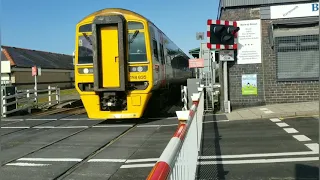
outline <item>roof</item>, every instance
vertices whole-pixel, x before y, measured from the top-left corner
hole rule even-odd
[[[73,62],[73,57],[70,55],[55,53],[35,50],[20,48],[8,46],[1,46],[2,48],[1,56],[2,55],[1,59],[4,60],[9,60],[11,65],[16,67],[23,68],[29,68],[35,65],[44,69],[65,69],[69,70],[74,69]]]
[[[189,54],[192,54],[190,55],[195,54],[199,54],[200,50],[200,48],[195,48],[190,50],[189,49]]]

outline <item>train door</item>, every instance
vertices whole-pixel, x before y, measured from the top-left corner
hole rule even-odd
[[[93,24],[93,35],[94,39],[93,43],[95,44],[94,49],[95,53],[93,57],[94,61],[94,86],[96,91],[125,91],[125,86],[127,78],[126,68],[126,45],[126,38],[123,33],[126,32],[125,20],[123,16],[119,15],[114,15],[112,16],[106,16],[96,17]]]
[[[157,87],[159,82],[160,82],[160,67],[159,58],[158,47],[158,43],[155,31],[153,30],[155,29],[154,26],[153,27],[151,23],[149,26],[151,44],[152,48],[152,52],[153,58],[152,57],[153,63],[153,77],[154,87]]]
[[[119,67],[118,38],[118,31],[117,26],[107,26],[100,28],[100,50],[102,65],[102,84],[103,88],[107,88],[110,87],[115,88],[119,88],[120,86],[120,78]]]
[[[163,36],[163,35],[160,31],[158,32],[159,36],[159,42],[160,54],[159,58],[160,62],[160,72],[161,82],[161,86],[165,86],[166,84],[166,70],[165,65],[164,50],[163,41],[164,43]]]

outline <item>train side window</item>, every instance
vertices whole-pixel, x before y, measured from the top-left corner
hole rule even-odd
[[[157,45],[157,41],[153,39],[153,52],[155,56],[157,61],[159,61],[158,49]]]
[[[163,44],[160,43],[160,52],[161,60],[161,64],[165,64],[164,53]]]

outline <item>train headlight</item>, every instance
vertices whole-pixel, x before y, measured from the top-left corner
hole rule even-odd
[[[143,71],[143,67],[140,66],[137,68],[138,72],[142,72]]]
[[[89,69],[88,68],[84,68],[83,71],[84,74],[88,74],[89,73]]]
[[[147,72],[148,70],[148,66],[130,66],[129,68],[129,72]]]
[[[78,68],[78,73],[81,74],[93,74],[93,68]]]

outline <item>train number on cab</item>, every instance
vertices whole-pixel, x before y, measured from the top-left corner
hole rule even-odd
[[[143,80],[147,79],[146,75],[130,75],[130,79],[137,80]]]

